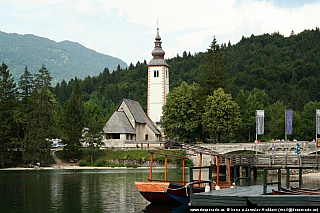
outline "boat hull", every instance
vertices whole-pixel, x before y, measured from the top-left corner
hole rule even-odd
[[[189,195],[190,191],[190,187],[186,187],[183,185],[167,182],[135,182],[135,184],[137,188],[139,193],[146,199],[151,202],[167,202],[184,203],[188,203],[190,200]],[[195,193],[204,192],[204,188],[200,188],[194,187],[193,189],[193,193]]]
[[[169,187],[170,183],[166,182],[135,182],[136,188],[137,188],[139,193],[147,200],[150,202],[156,203],[157,202],[171,202],[173,203],[178,202],[168,194],[167,191]]]

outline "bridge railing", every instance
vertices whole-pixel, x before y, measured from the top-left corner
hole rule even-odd
[[[290,167],[294,166],[305,167],[318,167],[320,163],[320,158],[316,155],[308,155],[306,156],[302,155],[300,156],[291,154],[291,155],[280,154],[276,155],[242,155],[239,154],[235,155],[229,155],[231,158],[231,165],[250,165],[258,167]]]

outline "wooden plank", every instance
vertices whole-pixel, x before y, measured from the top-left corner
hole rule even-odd
[[[320,206],[320,195],[262,195],[262,186],[250,186],[248,187],[240,187],[232,189],[228,189],[216,190],[209,192],[194,194],[191,196],[190,201],[192,206],[196,205],[215,206],[245,206],[250,203],[255,204],[261,206],[309,206]],[[278,188],[276,187],[268,187],[269,190]]]

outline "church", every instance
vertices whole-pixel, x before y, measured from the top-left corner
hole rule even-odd
[[[148,65],[148,76],[147,99],[147,115],[143,110],[139,102],[128,99],[123,99],[118,108],[109,119],[103,128],[104,137],[102,142],[104,143],[105,147],[122,147],[155,146],[160,146],[163,142],[163,131],[161,124],[162,108],[166,101],[166,97],[169,91],[169,66],[164,58],[165,53],[162,47],[161,38],[159,34],[159,28],[157,28],[157,32],[154,43],[155,45],[151,55],[153,56]]]

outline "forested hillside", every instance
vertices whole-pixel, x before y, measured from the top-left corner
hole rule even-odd
[[[241,107],[243,131],[239,131],[237,140],[245,141],[252,140],[255,133],[254,107],[259,107],[266,110],[266,128],[268,133],[264,137],[269,139],[278,137],[283,138],[284,127],[284,109],[294,109],[296,119],[294,123],[296,138],[305,140],[314,138],[313,128],[305,133],[302,120],[307,118],[299,115],[312,103],[318,104],[320,97],[320,55],[320,33],[318,27],[314,30],[307,30],[297,35],[292,32],[291,36],[285,37],[278,33],[260,35],[247,38],[243,37],[237,44],[220,44],[228,79],[224,90],[231,94]],[[132,63],[128,69],[119,69],[111,74],[106,70],[96,77],[88,77],[80,83],[83,96],[85,101],[92,100],[101,106],[107,119],[119,104],[122,98],[137,99],[146,110],[147,72],[147,62],[142,63],[138,62],[135,67]],[[207,52],[192,54],[184,52],[182,56],[178,56],[166,60],[170,66],[170,90],[178,86],[185,80],[189,85],[193,82],[200,83],[202,78],[200,74]],[[61,105],[70,96],[75,80],[61,83],[54,89],[58,100]],[[310,120],[307,125],[315,126],[314,122]],[[308,117],[314,118],[313,114]],[[252,102],[256,102],[254,106]]]
[[[111,71],[115,70],[119,64],[123,68],[127,67],[126,63],[117,58],[102,54],[89,49],[77,43],[68,41],[57,42],[44,38],[32,35],[21,35],[17,34],[0,32],[0,60],[9,66],[12,74],[15,79],[18,79],[24,71],[25,66],[28,66],[30,72],[35,74],[44,63],[50,72],[53,78],[53,84],[60,82],[64,79],[68,81],[76,76],[81,79],[87,76],[97,76],[104,68],[108,68]]]
[[[176,126],[172,126],[171,137],[185,136],[186,141],[206,141],[217,136],[220,142],[253,142],[255,138],[255,110],[265,110],[265,130],[263,135],[258,137],[263,141],[274,139],[284,139],[285,130],[285,109],[293,109],[293,134],[288,136],[288,140],[311,140],[315,138],[315,111],[320,108],[320,33],[318,28],[285,38],[278,33],[242,38],[238,44],[219,44],[215,37],[204,53],[191,54],[187,52],[167,60],[170,67],[170,90],[164,112],[164,125],[170,125],[174,121]],[[67,156],[81,156],[80,139],[89,143],[88,151],[91,157],[101,140],[101,129],[124,97],[138,101],[146,111],[147,91],[147,60],[123,69],[119,66],[111,74],[108,68],[102,68],[97,76],[89,76],[82,79],[76,78],[58,83],[55,87],[51,86],[52,77],[51,72],[45,65],[37,67],[38,73],[32,74],[26,67],[20,76],[14,78],[11,73],[12,68],[4,63],[0,66],[0,167],[39,162],[50,162],[50,144],[46,138],[61,138],[67,145],[65,149]],[[77,52],[77,44],[63,43],[65,52],[69,48]],[[185,111],[172,119],[165,114],[175,115],[179,106]],[[87,126],[91,131],[82,139],[82,129]],[[21,64],[29,61],[20,61]],[[30,60],[35,59],[30,55]],[[91,70],[92,66],[85,69]]]
[[[310,101],[320,101],[320,87],[316,86],[320,84],[320,33],[318,29],[310,31],[305,31],[297,35],[292,34],[290,37],[284,37],[277,32],[271,35],[267,34],[259,36],[252,36],[249,38],[244,38],[237,44],[225,48],[224,55],[225,63],[230,79],[230,92],[235,96],[240,89],[251,91],[255,88],[265,90],[270,97],[272,102],[279,100],[284,102],[287,106],[295,110],[302,110],[304,105]]]

